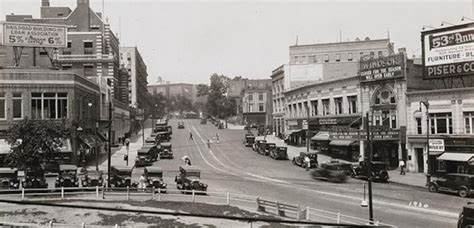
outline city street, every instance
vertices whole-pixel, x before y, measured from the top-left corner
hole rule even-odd
[[[208,191],[217,191],[258,196],[267,199],[295,204],[333,212],[339,211],[343,214],[368,219],[368,209],[360,206],[363,196],[363,181],[351,178],[345,183],[339,184],[311,179],[308,171],[296,166],[292,165],[290,161],[275,160],[257,153],[242,144],[243,130],[218,129],[211,124],[203,125],[197,120],[179,120],[185,122],[185,129],[177,129],[177,120],[171,120],[170,124],[173,128],[172,142],[175,156],[174,160],[161,160],[155,163],[164,169],[164,179],[170,188],[175,188],[174,179],[179,167],[183,162],[180,158],[186,155],[190,157],[193,164],[202,169],[201,180],[209,185]],[[373,183],[374,209],[374,218],[381,222],[402,227],[421,227],[428,223],[433,227],[452,227],[456,223],[458,214],[463,206],[470,199],[463,199],[455,195],[432,193],[418,187],[403,186],[391,183]],[[132,166],[137,150],[141,144],[141,134],[134,139],[130,147],[129,165]],[[125,147],[112,155],[112,165],[125,165],[123,158]],[[144,168],[135,168],[133,177],[136,182]],[[221,137],[218,145],[213,139],[217,131]],[[421,202],[425,207],[419,208],[412,206],[414,202]],[[206,146],[207,139],[211,140],[211,150]],[[151,128],[145,128],[145,135],[150,135]],[[194,140],[189,140],[189,132],[193,132]],[[106,170],[106,160],[101,165],[102,169]]]

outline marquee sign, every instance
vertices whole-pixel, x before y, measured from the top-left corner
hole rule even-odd
[[[432,78],[452,76],[472,75],[474,72],[474,23],[458,25],[455,26],[427,31],[421,33],[422,40],[423,70],[424,78]]]
[[[399,54],[373,59],[363,59],[360,61],[360,65],[359,72],[361,82],[366,82],[383,80],[397,78],[404,78],[404,72],[405,66],[404,55],[405,54],[401,53]]]
[[[0,22],[0,45],[8,46],[31,47],[59,48],[63,48],[67,47],[67,29],[65,25],[57,25],[45,24],[29,23],[7,22]]]

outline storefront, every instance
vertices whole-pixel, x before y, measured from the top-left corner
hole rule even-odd
[[[284,133],[284,138],[285,142],[289,145],[301,146],[305,146],[306,144],[306,132],[303,128],[303,120],[301,119],[295,119],[293,120],[286,120],[286,123],[287,129]]]

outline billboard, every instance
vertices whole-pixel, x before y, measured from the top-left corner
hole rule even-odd
[[[421,36],[422,40],[423,70],[424,78],[434,78],[452,76],[456,76],[469,75],[474,73],[474,23],[467,24],[459,25],[422,32]]]
[[[403,53],[398,54],[394,55],[372,59],[362,59],[360,62],[359,75],[362,82],[367,82],[398,78],[403,78],[405,71],[405,58]]]
[[[0,45],[8,46],[31,47],[61,48],[67,47],[67,29],[65,25],[38,24],[34,23],[1,22],[0,23],[1,28],[0,35]]]

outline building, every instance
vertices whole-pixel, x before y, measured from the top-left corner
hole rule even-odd
[[[71,71],[50,70],[42,69],[0,69],[0,149],[0,156],[9,152],[10,147],[5,140],[7,129],[17,122],[26,118],[51,121],[63,124],[72,130],[71,138],[66,139],[58,157],[58,162],[67,163],[79,163],[83,160],[89,160],[94,158],[96,152],[102,153],[106,136],[95,130],[97,125],[100,121],[100,112],[101,92],[98,85],[82,76],[75,74]]]
[[[241,92],[242,116],[244,124],[254,124],[258,126],[264,126],[268,129],[271,129],[272,119],[272,81],[269,79],[256,79],[252,80],[246,80],[243,88]]]
[[[162,93],[161,94],[168,98],[178,96],[183,96],[191,100],[193,103],[197,101],[197,92],[196,85],[187,83],[163,83],[165,84],[160,84],[148,85],[148,93],[152,94],[153,95]]]
[[[273,132],[275,132],[275,135],[281,137],[285,130],[285,117],[286,101],[284,92],[285,92],[284,80],[285,74],[285,69],[284,65],[283,65],[272,71],[272,75],[270,76],[272,80],[272,95],[273,103],[272,120]]]
[[[120,82],[119,73],[119,41],[110,28],[110,24],[103,20],[101,13],[94,12],[89,5],[89,0],[77,0],[77,6],[73,11],[67,7],[51,7],[49,0],[41,0],[40,18],[34,18],[30,15],[6,15],[6,22],[37,23],[67,25],[67,47],[59,49],[47,48],[22,48],[21,57],[18,63],[18,67],[23,68],[33,67],[47,69],[53,68],[71,72],[93,81],[100,89],[100,124],[99,128],[103,134],[109,134],[106,128],[108,121],[108,111],[109,103],[113,104],[114,116],[120,116],[119,120],[114,120],[112,135],[114,141],[121,135],[125,134],[130,130],[128,105],[123,94],[124,88],[119,87],[124,84]],[[15,56],[13,47],[0,46],[0,66],[7,68],[13,66],[15,62],[12,57]]]
[[[128,79],[128,97],[129,105],[134,108],[143,109],[149,109],[152,107],[153,103],[147,89],[148,82],[147,81],[148,74],[147,71],[147,67],[140,53],[136,47],[120,47],[120,62],[122,67],[127,71],[130,76]]]

